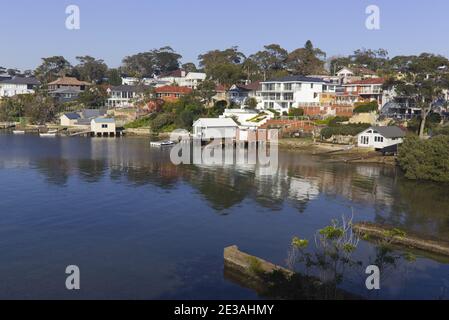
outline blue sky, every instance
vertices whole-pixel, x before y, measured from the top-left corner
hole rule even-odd
[[[212,49],[223,49],[237,44],[246,55],[258,51],[266,44],[277,43],[290,50],[300,47],[309,39],[330,55],[347,54],[358,48],[385,48],[392,54],[416,54],[424,51],[437,53],[449,56],[448,32],[449,28],[449,2],[445,0],[393,0],[343,0],[339,1],[331,0],[310,1],[296,0],[119,0],[18,0],[12,1],[0,0],[1,15],[0,26],[1,33],[0,66],[15,67],[22,69],[35,68],[40,62],[40,58],[55,55],[64,55],[70,62],[75,62],[75,56],[88,54],[103,59],[112,67],[119,66],[122,58],[127,55],[169,45],[184,56],[183,62],[195,61],[199,54]],[[365,28],[365,8],[372,4],[379,5],[381,12],[381,30],[372,31]],[[72,31],[65,29],[66,5],[77,4],[81,12],[81,30]]]

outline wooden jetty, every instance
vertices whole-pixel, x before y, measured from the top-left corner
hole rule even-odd
[[[409,248],[412,248],[444,256],[449,256],[449,242],[443,240],[421,235],[414,233],[405,232],[396,228],[389,226],[363,222],[364,223],[357,223],[353,225],[353,230],[357,233],[368,239],[371,237],[382,240],[388,240],[391,244]]]

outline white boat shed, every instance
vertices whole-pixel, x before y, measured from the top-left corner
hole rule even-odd
[[[369,128],[362,132],[357,136],[358,146],[364,148],[373,148],[377,150],[381,150],[385,148],[403,143],[403,139],[406,135],[404,131],[400,128],[396,126],[374,126]]]
[[[193,125],[193,138],[204,140],[215,139],[235,139],[237,135],[237,131],[238,127],[237,123],[231,118],[201,118],[196,121]]]

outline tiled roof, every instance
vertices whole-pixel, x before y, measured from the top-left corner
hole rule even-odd
[[[164,73],[159,76],[160,78],[169,77],[174,77],[179,78],[183,76],[183,74],[184,70],[180,69],[177,70]]]
[[[380,85],[384,83],[385,81],[385,79],[383,78],[373,78],[369,79],[359,80],[348,83],[350,85],[356,85],[358,84],[362,85],[367,84],[365,85],[376,84],[380,84]]]
[[[261,90],[261,83],[260,81],[256,81],[256,82],[251,83],[247,85],[238,85],[239,88],[242,88],[249,91],[257,91]]]
[[[171,93],[188,94],[192,92],[192,89],[188,87],[176,86],[163,86],[155,89],[156,93]]]
[[[81,86],[90,85],[90,83],[82,81],[80,81],[77,79],[73,77],[62,77],[48,84],[51,85],[55,85],[74,86]]]

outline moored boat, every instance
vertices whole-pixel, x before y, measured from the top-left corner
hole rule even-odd
[[[25,131],[23,130],[15,130],[14,129],[13,134],[17,135],[21,135],[25,134]]]
[[[176,143],[172,141],[159,141],[157,142],[152,142],[149,144],[153,147],[160,147],[158,148],[166,147],[170,147],[175,145]]]

